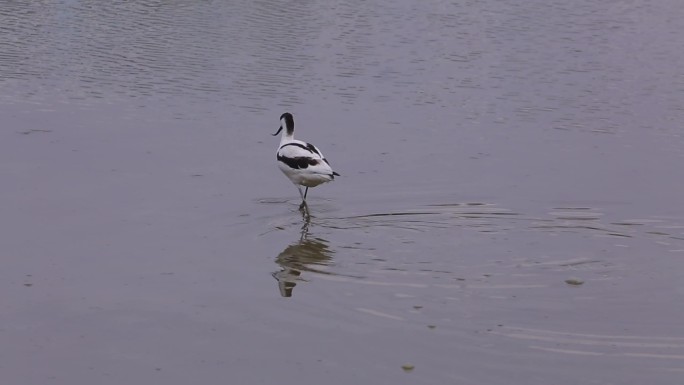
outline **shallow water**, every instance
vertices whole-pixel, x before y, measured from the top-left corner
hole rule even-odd
[[[684,6],[675,1],[590,2],[533,1],[518,5],[495,2],[303,2],[106,2],[65,0],[0,3],[0,236],[3,267],[0,271],[0,373],[4,384],[235,383],[417,383],[540,384],[681,383],[684,358],[684,281],[680,273],[684,265],[684,51],[681,46]],[[309,192],[310,219],[298,210],[298,193],[275,166],[277,117],[286,110],[294,113],[298,137],[319,145],[341,177]]]

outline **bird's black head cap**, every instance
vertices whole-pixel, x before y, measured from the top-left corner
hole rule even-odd
[[[281,122],[285,118],[286,128],[294,128],[294,121],[293,116],[291,113],[287,112],[284,112],[280,117]]]
[[[284,112],[280,117],[280,121],[286,120],[285,121],[285,127],[288,135],[292,135],[294,131],[294,122],[293,115],[288,112]],[[283,128],[282,122],[281,125],[278,130],[273,136],[277,135]]]

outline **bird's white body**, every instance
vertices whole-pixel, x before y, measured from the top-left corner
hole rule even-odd
[[[281,126],[276,134],[284,129],[277,152],[278,165],[281,171],[296,185],[304,201],[306,197],[306,193],[302,193],[299,186],[310,187],[315,187],[323,183],[332,181],[337,174],[331,167],[319,149],[312,144],[294,139],[294,121],[292,115],[288,113],[284,113],[281,117]]]
[[[333,170],[323,157],[320,151],[313,145],[297,140],[291,139],[287,141],[284,135],[277,153],[277,157],[279,158],[278,165],[280,169],[295,185],[299,185],[307,187],[315,187],[323,183],[333,180]],[[306,164],[306,168],[297,167]],[[293,161],[292,159],[299,159]]]

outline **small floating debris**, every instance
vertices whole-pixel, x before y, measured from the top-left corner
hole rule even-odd
[[[24,135],[29,135],[35,133],[48,133],[52,132],[51,130],[43,129],[28,129],[30,130],[20,131],[17,133]]]
[[[405,364],[400,367],[406,372],[410,372],[414,370],[415,366],[411,364]]]
[[[427,325],[428,328],[432,330],[436,328],[436,325]]]
[[[577,278],[570,278],[565,280],[565,283],[569,285],[578,286],[584,284],[584,280]]]

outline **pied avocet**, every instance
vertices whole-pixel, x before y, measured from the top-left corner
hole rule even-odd
[[[272,136],[276,136],[284,129],[277,152],[277,159],[280,170],[294,183],[298,190],[302,199],[302,207],[306,205],[306,198],[309,187],[314,187],[327,182],[334,180],[334,177],[340,175],[333,170],[328,162],[319,149],[312,144],[294,139],[294,120],[292,114],[285,112],[280,117],[280,126],[277,132]],[[303,193],[300,186],[304,186],[306,188]]]

